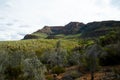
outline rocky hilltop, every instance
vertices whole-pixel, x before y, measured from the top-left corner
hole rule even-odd
[[[47,36],[43,38],[46,38],[51,36],[53,37],[51,38],[55,38],[53,36],[60,35],[60,34],[64,34],[65,36],[68,35],[72,35],[81,34],[81,37],[96,37],[104,35],[110,32],[110,31],[117,30],[120,28],[120,21],[114,21],[110,20],[112,21],[106,21],[92,22],[85,24],[81,22],[71,22],[64,26],[47,26],[43,27],[43,29],[38,30],[32,34],[28,34],[23,38],[26,39],[36,39],[41,38],[40,35],[41,34],[47,35]]]
[[[53,35],[60,34],[74,34],[78,33],[79,29],[86,24],[83,23],[75,22],[71,22],[66,25],[64,26],[47,26],[43,27],[44,28],[33,33],[39,33],[52,34],[52,35],[55,34]]]

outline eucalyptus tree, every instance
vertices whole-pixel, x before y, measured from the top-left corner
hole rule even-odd
[[[86,51],[84,57],[85,55],[87,66],[88,66],[91,73],[91,80],[94,80],[94,73],[96,69],[99,64],[98,60],[100,60],[98,58],[101,54],[102,56],[103,51],[104,52],[100,46],[96,44],[92,44],[94,45],[89,46]]]

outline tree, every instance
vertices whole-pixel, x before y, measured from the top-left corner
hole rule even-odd
[[[98,61],[98,57],[102,54],[99,54],[103,52],[103,51],[100,46],[96,45],[98,44],[94,44],[90,46],[89,46],[86,51],[85,55],[87,66],[88,66],[91,73],[91,80],[94,80],[94,73],[96,69],[99,64]]]

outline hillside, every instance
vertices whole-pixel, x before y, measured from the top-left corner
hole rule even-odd
[[[46,38],[50,39],[57,38],[67,38],[65,37],[69,38],[73,38],[73,37],[68,37],[70,36],[74,36],[74,38],[76,37],[76,38],[80,38],[80,37],[84,38],[93,37],[98,37],[106,34],[112,31],[117,30],[120,28],[120,21],[102,21],[98,22],[91,22],[86,24],[78,22],[71,22],[64,26],[47,26],[43,27],[43,29],[38,30],[35,32],[31,34],[27,34],[24,38],[25,39],[33,39]],[[77,36],[75,35],[80,34],[82,35]]]

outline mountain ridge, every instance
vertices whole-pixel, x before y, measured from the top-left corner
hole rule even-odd
[[[40,33],[45,34],[46,34],[50,37],[51,35],[53,39],[53,36],[61,34],[68,35],[82,34],[81,35],[81,37],[95,37],[104,35],[111,31],[115,29],[120,28],[120,21],[109,20],[107,21],[96,21],[85,24],[81,22],[71,22],[67,24],[64,26],[45,26],[41,29],[36,31],[37,32],[33,32],[32,34],[28,34],[23,38],[25,39],[35,39],[40,38],[35,35],[32,35],[34,34],[42,34]],[[32,36],[32,38],[30,37]]]

